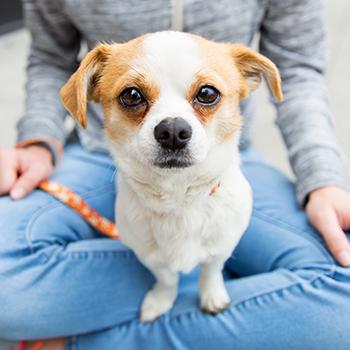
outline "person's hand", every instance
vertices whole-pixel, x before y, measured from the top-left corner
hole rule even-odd
[[[16,148],[0,149],[0,195],[8,194],[15,200],[21,199],[31,192],[38,184],[41,181],[52,175],[54,168],[52,162],[52,155],[50,151],[44,147],[37,145],[33,145],[25,148]]]
[[[305,208],[310,221],[323,237],[329,250],[335,258],[342,266],[350,266],[350,245],[346,236],[345,231],[350,229],[350,193],[338,187],[332,186],[329,186],[313,190],[309,195],[309,199]]]

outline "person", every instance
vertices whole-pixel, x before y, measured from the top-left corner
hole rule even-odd
[[[18,125],[18,143],[16,148],[0,149],[0,271],[0,338],[21,339],[61,338],[46,345],[51,349],[245,349],[349,349],[350,247],[346,230],[350,228],[350,197],[344,156],[336,141],[325,81],[325,50],[324,0],[249,1],[238,0],[206,1],[196,0],[178,1],[162,0],[142,1],[24,0],[24,14],[31,36],[25,113]],[[277,64],[281,74],[285,100],[276,104],[278,126],[281,130],[296,179],[295,184],[264,161],[251,144],[253,133],[254,100],[241,101],[245,125],[241,143],[242,166],[254,192],[254,210],[250,225],[225,267],[225,280],[232,302],[227,310],[215,316],[204,314],[198,307],[195,272],[182,279],[179,298],[174,308],[153,323],[143,325],[139,320],[139,308],[142,298],[153,282],[153,277],[119,241],[105,238],[74,212],[35,187],[42,179],[51,178],[77,192],[96,210],[109,219],[114,219],[115,170],[103,137],[103,118],[100,106],[90,103],[88,130],[76,129],[70,134],[65,127],[66,114],[59,97],[59,89],[77,67],[80,48],[86,44],[90,50],[100,41],[123,42],[146,32],[167,30],[171,28],[195,33],[217,41],[243,42],[249,46],[256,32],[260,33],[259,50]]]

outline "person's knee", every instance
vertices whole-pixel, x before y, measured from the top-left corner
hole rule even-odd
[[[336,265],[334,260],[321,241],[317,239],[307,231],[308,227],[296,227],[277,219],[262,212],[255,210],[248,228],[241,240],[234,253],[226,265],[231,271],[240,276],[250,275],[269,272],[279,269],[284,269],[292,271],[302,270],[323,273],[332,272]]]
[[[50,254],[50,247],[63,247],[70,243],[83,238],[92,238],[93,234],[93,230],[81,217],[64,205],[47,194],[36,191],[27,198],[17,202],[12,201],[9,197],[5,197],[0,200],[0,259],[5,256],[9,258],[14,257],[19,258],[42,251],[46,254]]]

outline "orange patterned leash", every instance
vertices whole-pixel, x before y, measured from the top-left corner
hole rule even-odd
[[[110,237],[117,239],[120,237],[117,231],[117,228],[115,224],[102,216],[92,208],[77,194],[66,187],[58,183],[51,181],[46,180],[41,182],[38,186],[40,189],[50,194],[71,208],[82,216],[90,225],[94,227],[102,233]]]

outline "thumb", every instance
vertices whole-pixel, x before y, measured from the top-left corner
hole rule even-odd
[[[45,178],[44,172],[39,168],[32,166],[25,170],[17,180],[13,186],[10,192],[10,196],[15,200],[21,199],[30,193],[39,183],[41,181]]]

